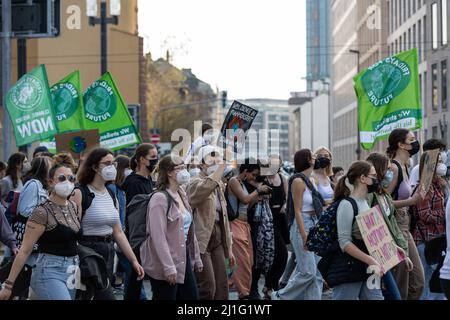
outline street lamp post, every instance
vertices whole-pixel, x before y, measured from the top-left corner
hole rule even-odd
[[[101,25],[101,30],[100,34],[101,38],[101,76],[107,72],[107,25],[109,24],[118,25],[118,17],[120,16],[121,10],[120,0],[110,0],[110,11],[111,17],[107,17],[107,5],[106,0],[101,0],[100,5],[100,17],[97,17],[97,0],[87,0],[87,15],[89,18],[89,26]]]
[[[357,147],[355,151],[357,156],[357,160],[361,160],[361,152],[362,154],[361,145],[360,135],[359,124],[359,110],[358,105],[356,109],[357,119],[357,134],[356,132],[357,140]],[[360,70],[360,52],[361,51],[357,50],[350,49],[349,52],[357,55],[357,74],[359,74]]]

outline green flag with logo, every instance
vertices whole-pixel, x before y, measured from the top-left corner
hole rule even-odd
[[[382,60],[361,72],[354,78],[355,84],[355,89],[358,100],[358,120],[361,143],[362,147],[366,150],[372,149],[375,143],[380,140],[386,139],[393,130],[397,128],[403,128],[414,130],[422,127],[422,115],[418,69],[418,60],[417,49],[412,49]]]
[[[84,130],[84,121],[83,106],[82,89],[79,71],[75,71],[54,85],[50,89],[56,121],[58,133],[63,133]],[[41,144],[47,147],[49,151],[55,153],[56,151],[56,142],[54,138],[41,142]]]
[[[84,93],[84,111],[86,130],[95,129],[99,128],[100,142],[103,147],[108,148],[114,151],[119,150],[137,144],[141,144],[141,138],[130,115],[127,107],[110,73],[108,71],[98,80],[93,83]]]
[[[19,79],[19,80],[9,91],[6,96],[6,107],[12,122],[17,146],[21,146],[29,144],[36,141],[40,141],[54,136],[57,132],[57,128],[53,111],[46,70],[44,65],[40,65]]]

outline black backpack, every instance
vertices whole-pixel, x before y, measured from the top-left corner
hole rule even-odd
[[[149,202],[153,196],[157,193],[161,192],[166,195],[168,206],[167,205],[166,217],[173,203],[173,199],[167,191],[155,191],[150,194],[139,194],[133,197],[131,201],[127,207],[127,222],[128,220],[127,228],[128,238],[130,245],[133,249],[138,249],[146,239],[148,235],[146,230],[147,222],[146,224],[147,218],[148,206]]]
[[[91,206],[92,202],[95,197],[95,194],[89,189],[87,185],[77,184],[74,190],[79,189],[82,195],[82,204],[81,202],[82,208],[82,216],[81,214],[82,220],[84,217],[87,209]],[[118,208],[118,205],[116,196],[113,191],[108,188],[106,188],[112,199],[116,208]]]
[[[391,195],[393,199],[394,200],[398,200],[398,193],[400,186],[404,179],[403,175],[403,171],[401,166],[396,160],[392,160],[392,162],[398,169],[398,177],[396,186]]]

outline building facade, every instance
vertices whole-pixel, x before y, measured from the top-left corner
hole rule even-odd
[[[307,0],[306,3],[307,51],[307,91],[312,91],[314,82],[321,80],[328,79],[330,75],[329,55],[330,49],[330,6],[331,0],[323,0],[319,1],[315,0]]]
[[[61,0],[61,25],[60,34],[57,38],[27,40],[27,71],[31,71],[34,67],[45,63],[50,86],[62,79],[75,70],[80,70],[82,85],[86,89],[90,84],[100,77],[100,25],[90,26],[86,14],[86,1],[74,0]],[[138,34],[138,0],[133,0],[121,1],[121,12],[118,25],[108,25],[108,69],[111,73],[125,101],[134,111],[135,119],[139,119],[138,127],[144,140],[148,140],[149,136],[146,113],[145,74],[145,65],[146,61],[143,54],[143,40]],[[12,40],[12,61],[11,65],[12,73],[12,84],[17,81],[17,40]]]
[[[425,38],[429,40],[424,42],[425,45],[422,44],[422,53],[426,61],[428,72],[423,72],[421,77],[422,85],[429,90],[423,91],[424,119],[424,130],[423,139],[435,138],[444,140],[448,145],[450,142],[448,134],[448,120],[450,116],[448,104],[448,69],[450,61],[450,55],[448,46],[449,24],[448,26],[449,12],[450,14],[448,0],[428,0],[426,1],[420,1],[426,12]]]

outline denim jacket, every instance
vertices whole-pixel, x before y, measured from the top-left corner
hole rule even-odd
[[[19,198],[18,207],[18,213],[26,218],[30,217],[34,209],[39,205],[43,203],[48,200],[48,192],[44,189],[42,184],[39,180],[31,179],[24,186],[22,190]]]

